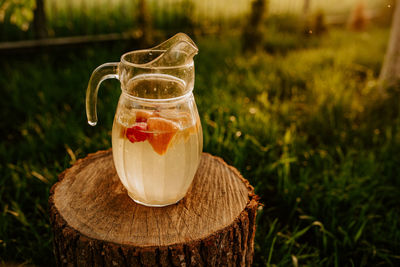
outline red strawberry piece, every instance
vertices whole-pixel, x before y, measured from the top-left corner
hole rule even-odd
[[[147,122],[147,118],[139,117],[137,117],[136,120],[136,122],[140,123],[140,122],[144,123],[142,122]]]
[[[131,127],[126,130],[126,136],[130,142],[134,143],[135,142],[141,142],[146,140],[147,138],[147,133],[145,132],[147,129],[147,123],[143,122],[140,122],[136,123]]]

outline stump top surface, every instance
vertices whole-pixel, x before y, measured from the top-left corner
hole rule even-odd
[[[229,166],[219,158],[203,153],[200,164],[192,185],[184,199],[173,205],[160,208],[153,208],[140,205],[131,200],[119,179],[114,167],[111,150],[98,152],[78,161],[69,169],[60,175],[60,180],[53,188],[53,196],[54,206],[68,225],[82,234],[90,238],[121,244],[140,246],[162,246],[202,239],[230,225],[245,208],[250,199],[250,195],[254,193],[252,188],[236,169]]]

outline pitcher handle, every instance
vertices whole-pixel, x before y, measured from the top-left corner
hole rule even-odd
[[[103,81],[106,79],[114,78],[118,79],[118,68],[119,62],[114,62],[112,63],[106,63],[101,65],[94,70],[89,81],[87,90],[86,95],[86,112],[89,125],[94,126],[96,125],[98,120],[97,116],[97,112],[96,110],[98,90],[101,83]]]

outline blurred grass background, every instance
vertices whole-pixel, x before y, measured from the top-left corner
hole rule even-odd
[[[389,98],[382,98],[376,88],[389,34],[389,25],[386,17],[371,21],[359,31],[349,30],[346,23],[340,27],[326,26],[321,34],[305,34],[300,14],[295,12],[279,12],[278,1],[270,1],[268,14],[262,22],[262,37],[255,51],[244,52],[240,32],[250,9],[249,1],[239,17],[226,27],[213,20],[202,25],[195,24],[194,38],[200,50],[195,59],[196,71],[195,95],[204,131],[204,151],[217,155],[236,167],[252,183],[264,206],[258,211],[254,266],[398,266],[400,259],[400,143],[399,88],[388,88]],[[112,121],[120,92],[118,80],[108,80],[103,83],[99,95],[99,125],[93,128],[87,124],[84,103],[85,91],[91,72],[101,63],[117,61],[122,53],[137,48],[123,41],[107,45],[95,44],[78,48],[51,50],[41,49],[33,53],[2,53],[0,63],[0,127],[0,262],[7,265],[11,262],[25,265],[48,266],[54,265],[47,209],[47,201],[50,187],[56,182],[58,174],[89,153],[110,147]],[[92,24],[72,15],[80,12],[59,7],[65,18],[58,22],[49,15],[50,37],[128,30],[133,27],[130,21],[118,20],[114,26],[110,17],[98,15],[105,11],[100,4],[89,8],[88,17],[98,22]],[[153,26],[167,36],[170,31],[185,30],[184,25],[170,25],[161,18],[170,11],[175,21],[185,22],[187,14],[171,7],[154,7],[158,2],[149,0]],[[0,29],[2,41],[34,38],[30,28],[25,31],[14,25],[3,23]],[[327,5],[330,1],[317,1],[326,5],[325,10],[344,10],[349,14],[355,1],[345,1],[342,8]],[[377,12],[387,12],[388,1],[371,1],[371,7],[382,7]],[[130,7],[123,8],[115,4],[114,17],[122,16]],[[213,34],[202,34],[212,27],[219,29]],[[108,25],[109,29],[99,27],[90,29],[90,25]],[[325,19],[330,15],[324,10]]]

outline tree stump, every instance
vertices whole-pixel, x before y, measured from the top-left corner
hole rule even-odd
[[[153,208],[140,205],[131,200],[116,173],[113,162],[111,150],[98,152],[78,161],[59,176],[59,181],[52,187],[49,200],[51,224],[54,236],[54,252],[58,266],[236,266],[251,266],[254,249],[255,221],[258,199],[252,187],[239,173],[236,169],[227,165],[222,159],[203,153],[199,167],[189,191],[185,197],[176,204],[160,208]]]

